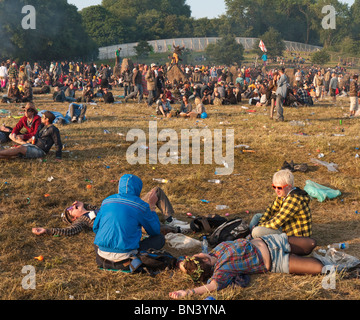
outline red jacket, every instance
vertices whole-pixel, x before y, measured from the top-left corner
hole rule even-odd
[[[27,122],[27,118],[26,116],[22,117],[12,131],[12,133],[18,135],[22,129],[22,128],[26,129],[26,133],[24,135],[23,141],[24,139],[25,141],[29,139],[36,134],[37,130],[41,123],[41,117],[37,115],[35,115],[31,127],[28,127]]]

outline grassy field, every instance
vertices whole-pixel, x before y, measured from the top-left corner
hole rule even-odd
[[[309,164],[307,173],[294,172],[296,185],[303,188],[307,179],[341,191],[341,196],[321,203],[314,199],[311,203],[313,219],[313,236],[318,242],[319,248],[324,248],[330,243],[346,241],[351,246],[346,252],[360,259],[360,214],[360,193],[359,140],[359,119],[348,119],[349,98],[341,98],[335,106],[327,98],[312,107],[285,108],[285,123],[270,121],[267,108],[249,106],[246,101],[237,106],[207,106],[209,118],[204,120],[165,119],[155,116],[155,109],[133,103],[106,105],[101,102],[88,106],[87,122],[59,127],[65,145],[62,162],[56,162],[53,150],[44,160],[22,160],[1,161],[0,198],[0,300],[166,300],[170,291],[192,287],[191,280],[179,272],[165,272],[153,278],[145,275],[131,275],[97,269],[93,245],[94,235],[91,231],[71,238],[61,237],[35,236],[30,229],[34,227],[63,227],[59,214],[76,199],[100,206],[102,200],[117,191],[117,181],[125,173],[135,174],[142,178],[145,192],[157,185],[152,178],[166,178],[172,182],[162,185],[172,202],[178,218],[189,221],[188,212],[198,216],[216,213],[228,218],[241,217],[249,222],[253,214],[264,211],[275,197],[271,184],[273,174],[282,167],[284,161]],[[133,142],[126,141],[126,134],[133,127],[149,132],[149,121],[157,121],[158,130],[175,129],[180,137],[180,130],[194,128],[223,129],[224,137],[227,129],[235,129],[235,145],[247,144],[255,153],[243,153],[240,148],[235,148],[235,168],[231,175],[219,177],[223,183],[219,185],[209,183],[207,179],[214,179],[217,164],[209,165],[156,164],[130,165],[126,159],[126,151]],[[269,273],[252,277],[248,288],[229,288],[214,294],[215,299],[222,300],[360,300],[359,279],[348,279],[346,274],[337,275],[336,289],[328,290],[322,287],[323,276],[299,276]],[[36,96],[35,103],[39,110],[45,109],[67,113],[68,103],[52,103],[51,95]],[[26,290],[21,286],[25,275],[21,270],[28,265],[34,266],[36,271],[36,290]],[[20,105],[1,104],[0,109],[9,110],[12,115],[2,114],[4,123],[14,125],[23,112]],[[325,156],[319,160],[337,163],[340,172],[329,172],[326,167],[313,164],[310,158],[317,158],[321,152]],[[197,252],[199,248],[184,252],[164,247],[176,256]],[[215,210],[217,204],[228,205],[230,209],[219,211]],[[115,97],[123,94],[117,88],[114,92]],[[44,257],[43,262],[33,259],[40,255]],[[189,299],[205,299],[205,295],[193,297]],[[202,203],[200,199],[208,199],[211,203]],[[191,234],[199,240],[202,234]],[[105,128],[111,134],[104,134]]]

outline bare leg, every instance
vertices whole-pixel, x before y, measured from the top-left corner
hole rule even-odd
[[[289,261],[289,272],[293,274],[313,274],[311,275],[319,274],[321,273],[324,266],[320,261],[314,258],[310,257],[302,257],[292,254],[290,254]]]
[[[289,243],[291,247],[291,253],[295,254],[299,256],[308,255],[313,251],[317,244],[315,240],[311,238],[305,237],[301,237],[289,236],[288,239]]]
[[[271,99],[270,114],[270,119],[273,119],[274,110],[275,106],[275,100],[273,99]]]
[[[19,147],[0,151],[0,159],[6,159],[18,156],[20,154],[26,155],[27,147],[25,146],[21,146]]]

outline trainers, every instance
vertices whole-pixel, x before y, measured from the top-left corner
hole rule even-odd
[[[187,230],[185,229],[189,230],[190,228],[190,224],[186,222],[178,220],[179,219],[173,218],[174,219],[170,222],[166,222],[165,224],[172,227],[180,227],[182,231],[183,230]]]
[[[171,225],[182,226],[180,225],[185,225],[189,224],[189,223],[179,220],[175,218],[173,218],[172,221],[167,223],[167,224],[171,226]]]
[[[77,122],[77,120],[76,116],[73,116],[71,121],[73,122]]]

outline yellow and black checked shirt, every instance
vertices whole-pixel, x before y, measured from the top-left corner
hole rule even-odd
[[[271,206],[269,206],[259,222],[258,226],[270,228],[275,230],[280,228],[289,236],[309,237],[312,233],[312,218],[309,206],[310,198],[306,192],[300,189],[296,188],[289,193],[287,197],[283,198],[277,197]]]

